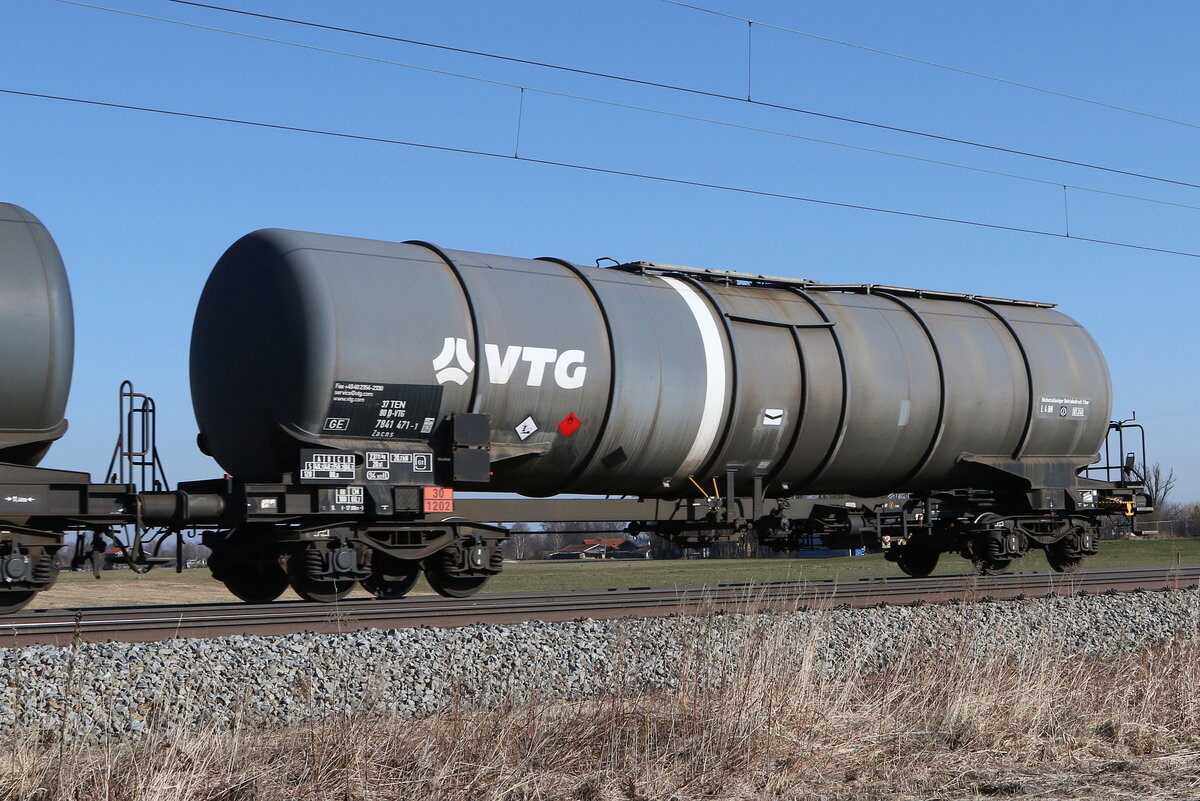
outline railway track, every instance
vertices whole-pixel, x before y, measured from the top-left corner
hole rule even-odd
[[[0,647],[110,640],[144,642],[183,638],[241,635],[277,635],[297,632],[342,633],[371,628],[450,627],[481,623],[510,623],[528,620],[559,621],[583,618],[608,618],[809,607],[869,607],[881,604],[946,603],[1116,592],[1172,590],[1200,586],[1200,567],[1080,571],[1075,574],[1021,573],[992,576],[966,575],[917,579],[894,577],[838,581],[793,582],[528,593],[485,594],[459,601],[433,596],[413,596],[397,601],[359,599],[327,604],[297,601],[255,605],[241,603],[33,610],[0,620]]]

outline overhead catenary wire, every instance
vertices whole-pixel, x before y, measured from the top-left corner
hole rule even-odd
[[[5,88],[0,88],[0,94],[187,119],[208,121],[264,129],[299,133],[442,152],[515,161],[606,175],[619,176],[677,185],[854,210],[1016,233],[1109,246],[1140,251],[1200,259],[1200,253],[1090,237],[1071,236],[1066,233],[862,204],[858,204],[662,175],[504,153],[306,127],[82,98]]]
[[[597,78],[698,96],[741,103],[918,137],[1071,166],[1173,185],[1200,189],[1200,183],[1102,165],[957,137],[824,112],[780,103],[775,103],[692,87],[507,55],[364,30],[269,14],[190,0],[166,0],[171,3],[352,35],[405,44]]]
[[[1199,205],[1069,183],[967,164],[843,142],[707,117],[573,93],[546,89],[465,73],[402,62],[374,56],[240,31],[152,15],[75,0],[54,0],[62,4],[122,15],[135,18],[306,50],[323,54],[351,58],[374,63],[516,90],[520,92],[516,138],[518,150],[527,92],[617,108],[828,146],[1028,182],[1055,187],[1065,187],[1078,191],[1166,206],[1200,211]]]
[[[1200,130],[1200,124],[1069,93],[982,72],[937,62],[897,52],[860,44],[726,12],[679,0],[658,0],[664,3],[735,21],[858,50],[1015,87],[1119,112]]]

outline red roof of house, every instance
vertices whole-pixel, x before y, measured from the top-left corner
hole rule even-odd
[[[606,547],[616,549],[629,541],[623,538],[608,538],[606,539],[587,539],[584,541],[586,545],[592,546],[597,545],[602,545]]]

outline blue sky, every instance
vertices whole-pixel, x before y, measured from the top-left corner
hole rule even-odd
[[[127,377],[159,400],[161,452],[172,480],[211,477],[220,469],[196,451],[186,374],[192,311],[209,270],[224,249],[246,231],[278,226],[390,240],[425,239],[448,247],[521,256],[660,261],[845,282],[871,282],[1053,301],[1090,330],[1109,358],[1116,415],[1135,411],[1149,429],[1150,460],[1176,468],[1178,500],[1200,500],[1197,354],[1200,259],[560,168],[531,163],[0,95],[0,199],[21,204],[42,218],[60,245],[71,276],[77,319],[77,354],[68,433],[46,463],[101,473],[112,449],[117,383]],[[0,2],[0,88],[510,154],[516,147],[526,157],[1054,232],[1161,248],[1200,253],[1200,210],[1088,192],[1093,189],[1200,207],[1200,189],[895,133],[791,112],[149,0],[110,0],[111,8],[356,54],[354,58],[46,0]],[[747,24],[654,0],[596,3],[348,2],[237,0],[239,8],[695,88],[753,99],[1200,185],[1195,44],[1200,7],[1178,3],[1061,2],[952,3],[701,1],[711,9],[1167,117],[1190,125],[1153,119],[755,25],[747,76]],[[812,138],[1023,176],[1025,180],[818,143]],[[478,76],[520,89],[402,68],[388,61]],[[629,105],[732,123],[736,128],[637,110]]]

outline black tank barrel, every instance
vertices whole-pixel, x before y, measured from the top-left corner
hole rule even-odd
[[[483,413],[491,418],[492,489],[540,496],[565,493],[679,496],[725,490],[730,475],[740,495],[760,482],[769,494],[850,493],[865,495],[973,486],[968,461],[1023,467],[1045,461],[1074,470],[1094,458],[1106,434],[1110,403],[1109,374],[1097,344],[1081,326],[1048,304],[864,285],[843,286],[642,263],[598,270],[555,259],[526,259],[447,250],[420,241],[400,244],[284,230],[264,230],[246,236],[228,250],[213,270],[197,310],[191,348],[191,386],[203,447],[230,473],[243,480],[271,480],[296,469],[302,449],[324,447],[397,454],[429,439],[452,413]]]

